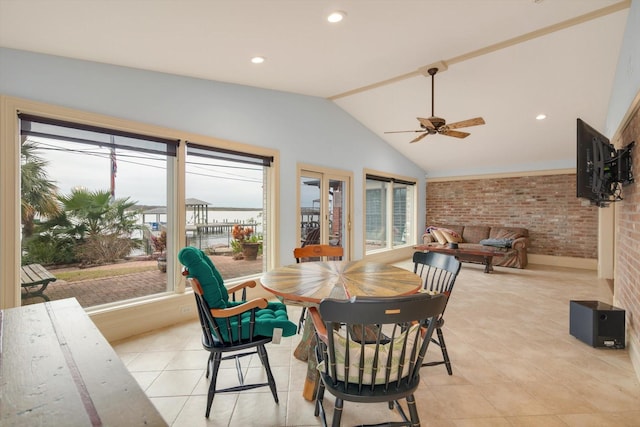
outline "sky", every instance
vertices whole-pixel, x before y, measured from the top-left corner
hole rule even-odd
[[[260,208],[262,204],[262,168],[258,166],[228,163],[224,161],[192,156],[187,156],[186,197],[200,199],[210,203],[214,207],[243,207]],[[82,187],[90,191],[110,191],[111,172],[110,149],[106,147],[101,147],[71,142],[29,137],[38,143],[37,155],[48,162],[46,169],[49,179],[55,182],[60,193],[69,194],[73,188]],[[167,170],[164,156],[121,149],[116,149],[115,198],[128,198],[140,205],[166,206]]]

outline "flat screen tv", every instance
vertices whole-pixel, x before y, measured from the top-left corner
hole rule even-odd
[[[616,150],[606,137],[597,131],[582,120],[577,118],[577,164],[576,177],[577,197],[587,199],[593,204],[601,207],[606,206],[610,203],[622,200],[621,193],[621,187],[634,182],[631,166],[632,164],[631,153],[634,142],[630,143],[624,149]]]

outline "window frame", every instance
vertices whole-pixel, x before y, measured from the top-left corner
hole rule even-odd
[[[303,176],[316,176],[319,180],[328,184],[331,179],[345,182],[346,195],[344,201],[346,204],[344,215],[344,233],[342,245],[344,249],[344,254],[343,259],[348,260],[352,259],[354,254],[354,234],[353,225],[354,203],[355,197],[353,173],[347,170],[336,169],[312,164],[298,162],[296,166],[296,193],[295,218],[300,218],[301,201],[302,197],[301,192],[300,183]],[[326,211],[328,204],[327,194],[326,192],[321,195],[321,215],[329,215]],[[321,229],[321,241],[328,243],[328,236],[323,226]],[[300,227],[296,231],[296,242],[301,242],[302,238]]]
[[[369,170],[363,170],[363,241],[364,255],[367,256],[413,246],[416,241],[418,181],[414,178],[379,171]],[[373,249],[367,249],[367,232],[368,214],[367,210],[368,202],[367,198],[368,182],[370,180],[385,183],[387,196],[385,200],[384,214],[385,220],[385,246]],[[407,237],[404,244],[394,244],[393,234],[394,224],[394,189],[395,184],[404,184],[413,188],[412,195],[411,194],[412,205],[406,212],[407,217],[411,217],[410,226],[405,232]]]

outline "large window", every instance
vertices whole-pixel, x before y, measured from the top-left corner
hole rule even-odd
[[[83,307],[102,313],[116,309],[128,310],[134,300],[153,311],[153,302],[161,305],[180,297],[187,284],[181,273],[176,253],[187,244],[199,247],[211,257],[228,285],[244,276],[256,276],[274,264],[278,246],[273,238],[274,184],[274,150],[189,134],[196,144],[177,131],[38,104],[39,114],[14,111],[11,135],[4,133],[7,141],[20,141],[14,146],[5,143],[2,160],[15,158],[7,172],[4,161],[0,177],[11,184],[19,180],[20,209],[8,211],[0,225],[5,236],[16,236],[3,243],[6,278],[18,277],[17,270],[26,271],[34,265],[40,266],[57,278],[38,294],[39,287],[22,286],[13,279],[3,282],[13,284],[9,291],[2,287],[4,306],[25,305],[44,301],[75,297]],[[255,260],[250,260],[231,231],[234,225],[251,228],[250,240],[260,243]],[[188,316],[192,311],[191,304],[182,304],[172,316]]]
[[[265,271],[268,257],[268,227],[270,223],[268,216],[268,199],[264,190],[268,187],[269,169],[273,161],[273,157],[219,148],[198,143],[187,142],[186,167],[186,244],[200,248],[212,258],[213,263],[221,269],[232,259],[234,266],[223,272],[223,279],[229,279],[252,275]],[[250,245],[259,244],[256,258],[245,249],[242,241],[233,237],[233,227],[250,230],[250,234],[242,237]]]
[[[167,253],[167,236],[174,235],[168,214],[168,187],[176,159],[178,140],[168,139],[24,114],[20,114],[21,154],[21,264],[42,264],[60,279],[43,294],[52,299],[76,297],[82,306],[89,307],[173,290],[173,280],[167,280],[166,263],[171,264],[176,254]],[[41,297],[31,298],[26,294],[22,304],[41,302]],[[158,214],[151,217],[144,214],[153,210]]]
[[[416,182],[387,176],[366,174],[365,212],[366,216],[365,227],[366,249],[367,253],[375,251],[389,249],[414,244],[416,212],[415,206],[416,190]]]

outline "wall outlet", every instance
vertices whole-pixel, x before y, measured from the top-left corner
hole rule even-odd
[[[186,314],[191,313],[193,309],[192,306],[188,305],[185,305],[180,307],[180,313],[182,314]]]

